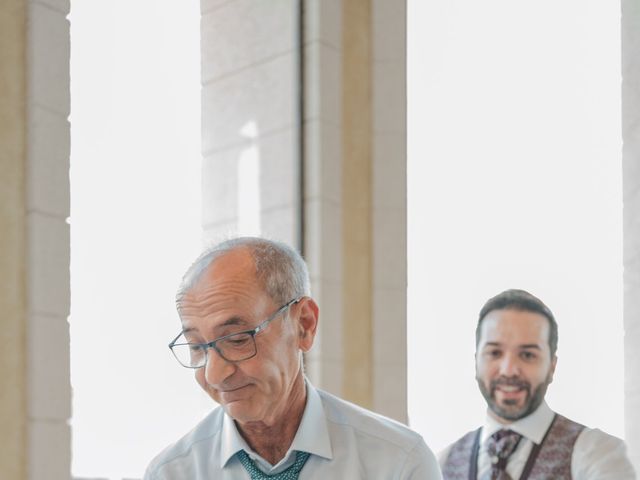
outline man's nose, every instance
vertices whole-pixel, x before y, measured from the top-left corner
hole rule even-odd
[[[520,374],[518,357],[511,354],[505,354],[501,360],[500,365],[500,374],[507,377],[516,376]]]
[[[216,386],[221,384],[230,376],[235,372],[236,368],[235,364],[226,360],[213,348],[209,348],[207,352],[207,360],[204,367],[205,371],[205,379],[207,383],[212,386]]]

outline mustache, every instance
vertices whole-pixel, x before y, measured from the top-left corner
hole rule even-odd
[[[499,377],[499,378],[492,380],[490,384],[491,390],[495,390],[499,386],[506,386],[515,387],[528,390],[529,391],[531,390],[531,386],[529,382],[518,377]]]

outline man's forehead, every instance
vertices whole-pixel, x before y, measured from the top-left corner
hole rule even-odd
[[[214,259],[204,272],[213,275],[238,275],[238,274],[255,276],[255,263],[252,255],[249,249],[245,247],[239,247],[222,254]]]
[[[244,281],[235,281],[232,277],[209,285],[204,281],[200,287],[194,288],[185,294],[178,307],[181,322],[184,329],[219,328],[232,325],[249,325],[258,317],[271,308],[271,299],[262,290],[253,283],[248,283]]]
[[[483,320],[481,326],[481,342],[500,342],[521,341],[527,343],[537,343],[546,344],[549,336],[549,321],[541,314],[529,311],[510,309],[494,310],[488,313]]]
[[[251,299],[261,297],[264,289],[256,277],[255,265],[252,257],[247,249],[237,248],[214,259],[201,273],[189,288],[183,294],[178,305],[178,309],[181,313],[195,308],[212,307],[216,304],[251,303]]]
[[[213,259],[209,265],[200,273],[186,293],[193,291],[210,288],[211,284],[222,283],[226,281],[243,281],[249,283],[256,282],[255,265],[252,257],[247,249],[241,248],[237,248],[221,255]]]

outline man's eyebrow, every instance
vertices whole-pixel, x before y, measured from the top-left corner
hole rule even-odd
[[[249,323],[248,322],[240,317],[238,317],[234,316],[225,321],[217,326],[216,327],[216,328],[229,326],[240,325],[246,325]]]
[[[241,326],[250,324],[247,321],[240,317],[234,316],[214,327],[214,329],[218,329],[224,327],[237,325]],[[183,326],[182,333],[187,333],[198,330],[196,328],[187,326]]]
[[[524,345],[520,345],[519,348],[524,349],[534,349],[541,350],[541,347],[537,344],[522,344]]]
[[[496,347],[501,346],[501,343],[497,342],[486,342],[483,348],[490,347]]]

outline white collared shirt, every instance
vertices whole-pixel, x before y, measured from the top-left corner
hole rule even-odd
[[[597,429],[586,428],[579,434],[573,449],[571,463],[571,474],[574,479],[583,480],[634,480],[636,476],[626,453],[626,448],[623,441]],[[532,414],[507,425],[501,424],[488,414],[481,431],[480,446],[478,457],[478,479],[491,469],[491,462],[487,450],[487,441],[491,435],[501,429],[509,429],[519,433],[523,437],[514,453],[509,458],[506,469],[507,473],[514,479],[518,479],[523,471],[534,443],[539,444],[543,439],[554,418],[554,413],[544,401]],[[444,465],[451,447],[447,447],[439,456],[440,464]]]
[[[298,431],[285,457],[277,465],[271,465],[250,448],[239,433],[233,420],[219,406],[188,434],[158,455],[147,469],[143,480],[234,480],[250,478],[235,454],[244,449],[258,467],[268,474],[277,473],[285,469],[295,461],[295,451],[304,451],[311,454],[299,476],[299,480],[331,479],[402,480],[438,480],[442,478],[435,458],[420,435],[399,423],[344,401],[325,392],[317,390],[307,382],[307,401]]]

